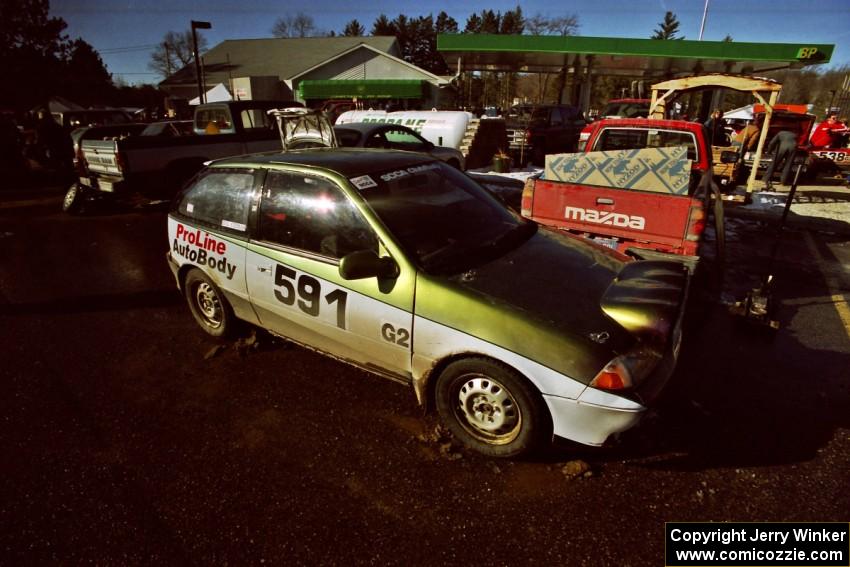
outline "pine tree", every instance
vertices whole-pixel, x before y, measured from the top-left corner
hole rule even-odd
[[[667,11],[664,18],[664,21],[660,23],[658,28],[651,37],[651,39],[662,40],[669,40],[684,39],[684,37],[677,37],[680,23],[673,12]]]
[[[358,20],[354,19],[347,23],[341,35],[345,36],[354,37],[361,37],[365,35],[365,28],[360,24]]]

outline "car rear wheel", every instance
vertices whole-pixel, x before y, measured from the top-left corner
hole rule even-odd
[[[69,214],[76,214],[81,211],[86,198],[85,192],[78,183],[73,183],[69,188],[66,193],[62,203],[62,211]]]
[[[524,378],[508,367],[491,360],[480,358],[470,358],[451,363],[438,377],[436,385],[436,407],[441,418],[457,439],[469,448],[485,455],[495,457],[515,457],[529,452],[538,447],[549,432],[549,421],[544,402],[537,391]]]
[[[223,337],[230,334],[235,324],[235,318],[229,305],[219,289],[206,274],[197,269],[192,269],[185,278],[184,291],[192,315],[204,331],[213,337]]]

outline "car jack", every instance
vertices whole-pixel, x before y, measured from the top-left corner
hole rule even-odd
[[[773,316],[775,312],[775,299],[773,295],[774,267],[785,224],[795,195],[803,165],[799,164],[796,170],[793,182],[788,195],[769,259],[766,274],[761,285],[750,290],[743,299],[734,303],[730,308],[730,312],[734,315],[742,317],[747,322],[774,330],[779,330],[779,322]]]
[[[734,315],[742,317],[748,322],[774,330],[779,330],[779,322],[772,317],[775,311],[774,300],[772,289],[773,275],[768,275],[766,279],[762,285],[751,290],[747,293],[743,300],[735,302],[730,308],[730,312]]]

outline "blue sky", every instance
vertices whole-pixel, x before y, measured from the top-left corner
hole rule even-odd
[[[301,12],[312,16],[318,28],[340,32],[348,21],[356,19],[369,31],[375,19],[382,13],[392,19],[401,13],[413,17],[445,11],[463,27],[469,15],[487,9],[504,12],[520,4],[526,17],[539,13],[551,17],[576,13],[580,24],[579,35],[590,36],[646,38],[651,34],[668,10],[677,14],[682,34],[688,39],[698,39],[705,0],[573,0],[569,2],[542,1],[464,0],[419,0],[415,2],[352,0],[240,0],[52,0],[51,15],[61,17],[69,24],[66,33],[72,38],[80,37],[98,49],[109,71],[129,83],[156,82],[161,79],[147,68],[153,45],[161,42],[166,32],[188,30],[190,20],[210,21],[213,27],[203,31],[211,47],[226,39],[271,37],[271,26],[279,16]],[[830,66],[850,65],[850,0],[709,0],[709,8],[703,40],[721,40],[728,33],[737,41],[788,43],[823,43],[836,45]]]

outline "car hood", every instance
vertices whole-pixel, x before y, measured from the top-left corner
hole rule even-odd
[[[627,351],[638,338],[602,310],[601,300],[625,264],[612,253],[573,237],[564,236],[547,230],[540,230],[523,244],[498,258],[461,273],[448,276],[421,275],[417,284],[416,313],[510,350],[586,383],[615,355]]]

